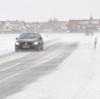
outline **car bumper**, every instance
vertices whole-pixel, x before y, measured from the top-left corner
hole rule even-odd
[[[14,45],[17,47],[23,49],[29,49],[32,48],[30,49],[35,48],[39,47],[39,43],[38,45]]]

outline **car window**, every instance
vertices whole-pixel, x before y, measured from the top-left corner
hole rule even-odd
[[[35,38],[39,38],[40,37],[39,34],[35,33],[23,33],[18,37],[21,39],[26,39],[26,38],[30,39]]]

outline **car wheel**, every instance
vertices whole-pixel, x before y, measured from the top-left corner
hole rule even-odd
[[[41,51],[41,47],[39,46],[37,50],[40,51]]]
[[[42,46],[38,46],[37,51],[42,51],[43,49],[43,47]]]
[[[21,49],[15,46],[15,52],[19,52],[20,50]]]
[[[41,50],[43,50],[43,46],[41,46]]]

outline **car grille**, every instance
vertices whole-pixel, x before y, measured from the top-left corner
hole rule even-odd
[[[22,46],[27,45],[25,46],[29,45],[28,46],[32,45],[32,42],[21,42],[20,45]]]

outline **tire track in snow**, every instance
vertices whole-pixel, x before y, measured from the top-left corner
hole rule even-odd
[[[33,56],[32,58],[32,53],[26,57],[23,57],[26,59],[21,58],[22,63],[19,62],[19,60],[14,61],[14,64],[17,64],[18,61],[19,64],[14,66],[14,69],[12,66],[10,70],[8,67],[8,70],[3,72],[1,72],[0,73],[0,77],[2,74],[2,73],[6,76],[1,77],[0,83],[3,85],[1,86],[0,87],[0,99],[2,99],[7,96],[21,90],[24,86],[30,83],[38,80],[39,78],[40,77],[47,74],[52,72],[57,69],[59,68],[57,68],[62,61],[71,54],[74,49],[75,49],[77,45],[75,44],[70,45],[63,43],[55,42],[57,43],[53,43],[55,44],[49,46],[45,51],[41,52],[39,52],[38,56],[37,54],[37,58],[40,59],[36,61],[35,59],[35,62]],[[11,64],[13,62],[12,60]]]
[[[37,52],[35,51],[30,51],[32,52],[28,51],[23,52],[25,51],[21,52],[19,52],[17,53],[13,52],[3,55],[0,56],[0,65],[4,63],[5,63],[15,60],[22,58],[24,58],[26,56],[31,54],[32,53]],[[44,45],[45,49],[49,48],[50,44],[51,45],[56,41],[58,40],[56,39],[52,39],[54,40],[50,40],[46,42],[44,42],[45,44]]]

